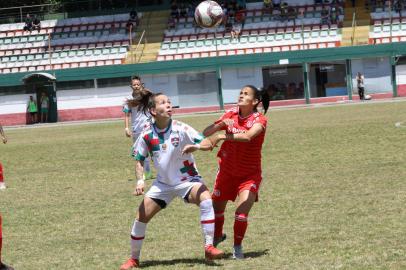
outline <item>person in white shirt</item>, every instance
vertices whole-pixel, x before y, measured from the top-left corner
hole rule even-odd
[[[125,120],[124,118],[125,126],[125,135],[128,137],[132,137],[134,143],[137,139],[145,127],[149,126],[151,121],[151,117],[148,111],[139,108],[139,106],[137,105],[141,95],[141,91],[150,91],[145,89],[140,77],[136,75],[131,77],[131,83],[132,93],[126,100],[123,107],[123,111],[125,114]],[[152,173],[150,167],[150,161],[148,157],[144,162],[145,179],[152,179]],[[130,118],[131,120],[131,127],[130,124]]]
[[[160,93],[155,94],[144,92],[144,96],[140,102],[140,106],[144,108],[148,106],[150,113],[154,119],[154,123],[143,131],[134,145],[134,156],[136,160],[136,175],[138,180],[133,194],[137,196],[144,194],[145,183],[142,177],[143,173],[143,164],[148,154],[152,157],[157,171],[157,176],[140,205],[131,232],[131,257],[119,269],[126,270],[139,267],[139,261],[141,248],[145,235],[147,224],[159,211],[167,206],[174,198],[179,197],[187,203],[196,204],[200,209],[200,221],[205,243],[204,249],[206,260],[221,258],[225,253],[213,246],[214,228],[214,212],[210,193],[198,172],[193,155],[183,150],[186,145],[195,144],[200,150],[210,150],[214,147],[210,139],[204,139],[202,135],[188,125],[176,120],[172,120],[172,106],[168,97]]]

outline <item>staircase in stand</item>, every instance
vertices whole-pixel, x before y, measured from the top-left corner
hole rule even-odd
[[[346,1],[346,4],[344,18],[344,23],[342,31],[342,37],[341,46],[348,46],[365,45],[369,44],[369,40],[370,22],[371,21],[370,12],[365,5],[365,0],[356,0],[355,7],[351,7],[351,1]],[[355,25],[353,29],[353,20],[353,15],[355,11]]]
[[[164,32],[167,28],[167,24],[169,17],[169,10],[161,11],[145,12],[142,17],[140,21],[140,25],[137,27],[136,34],[126,58],[125,63],[128,64],[142,63],[156,61],[159,51],[161,47],[161,43],[163,42]],[[140,43],[139,42],[141,37],[144,30],[145,30],[144,36]]]

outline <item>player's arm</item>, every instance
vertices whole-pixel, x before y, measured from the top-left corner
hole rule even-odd
[[[207,151],[213,150],[214,146],[212,143],[212,140],[209,138],[204,138],[200,143],[196,144],[189,144],[184,147],[182,151],[182,154],[186,154],[194,152],[198,150]]]
[[[135,191],[134,189],[133,195],[137,195],[136,196],[144,194],[144,190],[145,184],[143,177],[144,173],[144,168],[143,170],[144,162],[141,160],[136,160],[135,171],[137,183],[136,184]]]
[[[2,125],[0,123],[0,134],[2,138],[2,140],[4,144],[7,143],[7,139],[4,132]]]
[[[206,137],[210,136],[217,132],[226,128],[226,126],[232,126],[233,124],[233,120],[231,119],[223,119],[218,121],[217,121],[213,124],[205,128],[203,132],[203,135]]]
[[[125,120],[124,118],[125,126],[125,133],[127,137],[131,137],[131,135],[132,135],[129,127],[130,117],[130,112],[125,112]]]
[[[217,143],[222,140],[227,141],[228,141],[249,142],[257,136],[264,130],[264,126],[263,125],[259,123],[255,123],[246,133],[230,134],[219,134],[213,139],[215,139],[214,143],[218,144]]]

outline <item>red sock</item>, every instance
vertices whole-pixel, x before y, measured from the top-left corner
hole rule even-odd
[[[221,238],[223,233],[224,217],[224,212],[215,212],[215,227],[214,238]]]
[[[234,232],[234,245],[236,246],[241,245],[242,242],[248,225],[248,216],[247,214],[239,213],[235,213]]]
[[[3,168],[1,162],[0,164],[0,182],[4,182],[3,173]]]

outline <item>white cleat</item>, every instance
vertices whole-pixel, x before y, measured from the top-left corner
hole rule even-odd
[[[1,182],[0,185],[0,190],[2,190],[6,189],[6,186],[4,182]]]
[[[244,255],[242,246],[240,245],[238,246],[233,246],[233,259],[244,259]]]

